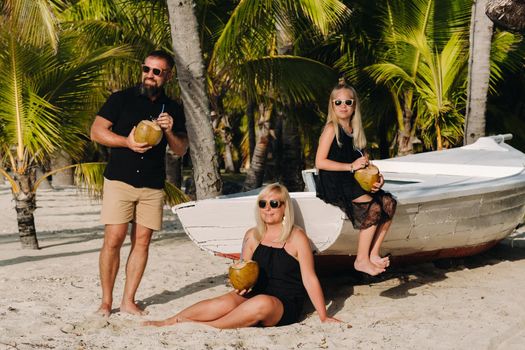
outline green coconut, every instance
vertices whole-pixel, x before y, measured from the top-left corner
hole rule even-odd
[[[366,192],[370,192],[373,186],[373,184],[379,182],[379,174],[380,176],[379,170],[375,165],[370,164],[364,168],[355,171],[354,176],[356,180],[359,184]]]
[[[145,142],[151,146],[155,146],[161,141],[163,132],[159,125],[152,121],[148,120],[142,120],[137,126],[134,133],[134,137],[136,142],[143,143]]]
[[[254,286],[258,278],[259,272],[259,268],[257,262],[250,260],[242,260],[235,263],[229,267],[229,273],[228,273],[230,281],[233,287],[238,290],[248,290]]]

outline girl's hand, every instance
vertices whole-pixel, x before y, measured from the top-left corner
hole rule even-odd
[[[382,174],[379,174],[379,181],[373,184],[372,187],[371,192],[374,193],[380,190],[384,184],[384,179]]]
[[[357,159],[352,163],[352,167],[354,171],[357,170],[364,168],[368,165],[368,158],[367,156],[363,156]]]

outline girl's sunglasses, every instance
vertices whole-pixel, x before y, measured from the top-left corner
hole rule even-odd
[[[151,69],[153,73],[156,76],[160,76],[164,71],[164,70],[156,68],[152,68],[146,65],[142,64],[142,69],[143,73],[147,73],[146,74],[150,72]]]
[[[354,99],[341,100],[335,99],[337,100],[333,100],[334,104],[337,106],[343,105],[342,104],[342,103],[346,104],[348,106],[353,106],[354,102]]]
[[[270,200],[270,201],[263,200],[259,200],[258,205],[260,209],[265,209],[267,205],[268,202],[269,202],[270,208],[275,209],[280,207],[284,202],[276,200]]]

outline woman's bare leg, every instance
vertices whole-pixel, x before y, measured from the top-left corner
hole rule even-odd
[[[180,322],[190,321],[199,322],[206,322],[215,320],[227,314],[240,305],[249,300],[233,292],[231,292],[215,298],[200,301],[190,306],[173,316],[167,319],[158,321],[147,321],[142,324],[149,326],[165,326],[174,324]]]
[[[216,328],[225,329],[239,328],[252,326],[260,323],[264,326],[273,326],[277,324],[283,315],[284,307],[281,301],[275,297],[267,295],[258,295],[247,300],[232,310],[227,314],[215,320],[206,322],[199,322]]]
[[[371,251],[370,252],[370,261],[379,267],[385,268],[389,266],[390,262],[388,257],[380,257],[380,248],[389,229],[393,220],[389,220],[379,225],[373,238]]]
[[[370,248],[376,232],[377,226],[376,224],[365,229],[361,230],[359,234],[358,247],[356,259],[354,263],[354,268],[359,271],[364,272],[370,275],[374,276],[379,274],[385,271],[385,267],[380,267],[370,261]]]

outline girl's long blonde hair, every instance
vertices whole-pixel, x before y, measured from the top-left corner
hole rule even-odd
[[[337,142],[341,147],[338,118],[335,112],[333,100],[337,91],[344,89],[350,90],[353,94],[354,100],[354,112],[351,120],[354,148],[361,150],[365,148],[367,143],[366,138],[362,124],[359,99],[356,90],[351,86],[347,84],[343,81],[333,88],[329,98],[328,105],[327,126],[330,122],[333,125]]]
[[[285,207],[281,233],[278,239],[278,242],[286,242],[294,227],[294,211],[292,202],[288,191],[285,186],[278,183],[274,183],[265,187],[258,195],[255,208],[256,227],[255,238],[260,242],[267,230],[266,225],[262,219],[258,205],[259,200],[271,193],[277,194]]]

